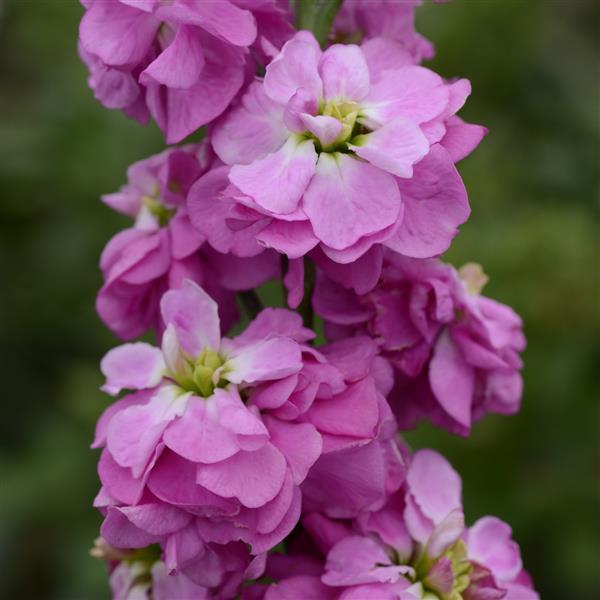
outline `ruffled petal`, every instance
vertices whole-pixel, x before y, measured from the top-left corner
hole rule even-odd
[[[401,200],[397,184],[392,176],[368,164],[344,154],[337,153],[333,154],[322,153],[319,158],[315,175],[304,195],[303,207],[311,222],[315,235],[326,245],[339,250],[347,248],[363,237],[378,232],[394,223],[400,214]]]

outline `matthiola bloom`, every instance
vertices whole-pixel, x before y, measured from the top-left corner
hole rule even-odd
[[[275,577],[277,583],[262,590],[263,598],[313,598],[317,600],[417,599],[430,600],[481,600],[495,598],[534,600],[538,598],[527,574],[523,569],[518,545],[512,540],[510,527],[495,517],[484,517],[467,530],[464,526],[460,478],[444,458],[432,450],[420,450],[411,458],[403,487],[379,510],[363,513],[353,520],[332,520],[317,513],[307,514],[302,522],[325,557],[320,564],[315,555],[293,558],[297,566],[288,572],[267,567],[267,574]]]
[[[377,340],[382,354],[396,369],[396,389],[391,395],[393,409],[402,427],[411,427],[419,417],[426,416],[438,424],[465,436],[469,431],[472,423],[488,412],[512,414],[519,410],[522,387],[520,352],[526,347],[521,320],[511,308],[479,294],[487,279],[478,265],[469,264],[458,271],[436,259],[426,260],[410,259],[389,252],[384,260],[382,277],[376,287],[367,294],[358,295],[320,274],[313,300],[315,308],[328,323],[327,331],[334,337],[346,335],[354,331],[367,332]]]
[[[388,51],[395,62],[404,61],[418,64],[424,59],[432,59],[434,54],[434,47],[429,41],[415,31],[415,8],[422,4],[422,0],[344,0],[340,10],[337,14],[334,25],[334,37],[356,41],[361,38],[368,40],[374,39],[385,40]]]
[[[240,584],[246,579],[253,579],[261,576],[264,570],[265,556],[251,557],[241,543],[235,543],[224,546],[212,545],[205,546],[201,557],[187,571],[191,573],[191,578],[186,575],[184,571],[170,571],[163,559],[164,553],[158,543],[135,550],[113,548],[103,539],[99,537],[92,552],[93,556],[106,560],[110,570],[109,583],[114,600],[169,600],[195,598],[199,599],[218,598],[228,599],[238,596]]]
[[[104,283],[98,295],[96,306],[99,315],[106,325],[123,339],[132,339],[152,328],[161,329],[159,302],[163,293],[188,278],[200,283],[219,303],[221,317],[227,329],[237,318],[234,291],[253,288],[278,273],[277,255],[265,253],[259,257],[242,260],[230,255],[218,254],[204,243],[206,238],[190,224],[185,202],[187,193],[193,183],[215,160],[206,143],[171,149],[131,165],[128,170],[128,182],[119,192],[103,196],[103,201],[112,208],[134,219],[134,226],[117,234],[109,241],[102,254],[100,264],[104,277]]]
[[[102,361],[106,392],[117,395],[121,389],[140,390],[111,405],[98,422],[94,447],[104,447],[98,471],[104,487],[95,504],[107,514],[101,533],[113,545],[124,548],[155,543],[176,548],[168,564],[176,566],[197,554],[206,543],[221,544],[241,540],[251,545],[255,554],[270,549],[291,531],[300,516],[300,486],[321,454],[332,456],[373,444],[374,448],[364,454],[364,467],[372,470],[377,461],[392,464],[396,457],[381,439],[384,424],[394,420],[378,389],[390,388],[389,374],[371,374],[376,352],[369,338],[359,339],[345,348],[336,344],[318,351],[303,343],[315,335],[303,327],[299,316],[283,309],[266,309],[236,339],[220,338],[216,303],[192,281],[185,281],[180,289],[167,292],[160,303],[165,327],[161,350],[144,343],[126,344],[109,352]],[[387,489],[381,475],[382,466],[367,475],[360,471],[360,453],[353,468],[342,477],[350,496],[360,483],[365,490],[352,501],[356,511],[385,502]],[[354,358],[371,358],[364,368],[352,369]],[[396,489],[403,477],[396,477]]]
[[[462,105],[471,89],[466,79],[448,83],[431,71],[414,65],[390,69],[378,51],[353,45],[335,45],[322,52],[311,33],[300,31],[268,66],[264,81],[253,82],[237,107],[215,126],[211,143],[222,161],[231,167],[227,174],[230,183],[213,202],[227,202],[228,218],[236,222],[235,228],[255,226],[257,242],[296,258],[317,247],[335,262],[350,263],[367,252],[374,244],[381,243],[411,257],[429,257],[443,252],[470,212],[466,193],[453,161],[461,156],[443,146],[454,114]],[[476,145],[483,134],[480,127],[477,134],[461,129],[463,155]]]
[[[168,143],[177,142],[222,113],[241,88],[248,73],[254,70],[254,59],[272,55],[291,34],[289,9],[279,0],[219,0],[203,1],[175,0],[168,2],[157,0],[82,0],[86,10],[80,25],[80,54],[90,70],[89,82],[98,100],[107,107],[121,109],[129,116],[145,123],[150,113],[165,134]]]

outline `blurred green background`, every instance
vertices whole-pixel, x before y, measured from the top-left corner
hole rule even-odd
[[[483,514],[496,514],[510,523],[543,598],[560,600],[600,598],[599,411],[598,366],[600,362],[598,260],[599,56],[600,4],[592,0],[458,0],[448,4],[424,6],[419,13],[419,30],[436,43],[438,56],[432,64],[443,76],[468,76],[475,90],[462,114],[467,120],[486,124],[492,131],[477,151],[460,165],[474,211],[447,257],[458,265],[473,259],[482,263],[491,279],[486,293],[515,307],[525,319],[529,344],[526,354],[524,405],[518,417],[488,417],[466,441],[425,426],[407,436],[414,446],[431,445],[446,453],[463,476],[467,517],[471,522]],[[82,10],[78,3],[59,0],[11,0],[0,5],[0,249],[3,289],[0,295],[0,361],[4,408],[0,426],[0,592],[1,598],[84,600],[109,597],[103,565],[87,556],[100,520],[90,504],[98,486],[95,470],[96,454],[88,449],[95,419],[109,400],[99,392],[98,358],[116,341],[101,325],[92,308],[100,280],[97,264],[102,245],[127,222],[99,203],[99,196],[122,185],[128,164],[162,149],[162,139],[154,127],[145,128],[95,103],[76,53],[77,26]]]

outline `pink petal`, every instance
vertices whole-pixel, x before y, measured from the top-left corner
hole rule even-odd
[[[322,153],[319,157],[315,175],[304,195],[304,209],[311,222],[315,235],[326,245],[339,250],[349,247],[363,237],[380,231],[393,224],[399,216],[401,208],[401,198],[394,178],[383,171],[347,155],[338,153],[332,154]]]
[[[211,34],[231,44],[244,47],[251,45],[255,40],[257,31],[254,17],[250,11],[241,9],[227,0],[221,0],[217,2],[186,2],[178,1],[170,3],[161,3],[155,14],[162,20],[199,26]]]
[[[276,583],[269,585],[264,596],[264,600],[297,600],[301,599],[322,600],[333,600],[335,595],[333,590],[321,582],[319,576],[301,575],[288,577]]]
[[[479,144],[487,133],[488,129],[480,125],[466,123],[456,115],[449,118],[446,124],[446,132],[440,143],[448,152],[451,158],[454,162],[458,162],[470,154]]]
[[[322,53],[314,37],[308,32],[300,32],[283,46],[281,53],[267,67],[264,82],[265,90],[268,96],[280,104],[286,104],[299,88],[304,88],[314,99],[322,96],[322,85],[318,70],[318,62]]]
[[[322,400],[314,403],[307,415],[308,420],[320,431],[339,436],[348,436],[366,439],[371,439],[375,436],[376,428],[379,418],[378,404],[374,382],[370,377],[349,386],[345,391],[331,399]]]
[[[248,344],[261,341],[273,336],[283,336],[288,337],[298,342],[304,342],[315,338],[315,333],[309,329],[305,328],[301,316],[297,313],[287,309],[269,307],[261,311],[257,316],[246,328],[241,334],[235,337],[233,341],[238,348]]]
[[[283,122],[283,112],[282,107],[267,96],[263,84],[254,81],[248,88],[241,101],[240,105],[228,112],[224,119],[218,122],[213,131],[211,138],[212,145],[219,158],[229,165],[238,164],[246,165],[269,154],[278,150],[284,143],[290,134]]]
[[[429,121],[438,116],[445,110],[448,103],[449,93],[441,77],[428,69],[416,65],[399,69],[385,71],[377,82],[372,85],[369,94],[361,104],[362,108],[361,114],[376,124],[382,125],[400,116],[407,118],[418,124]]]
[[[196,397],[189,399],[187,408],[183,416],[170,424],[163,436],[164,443],[177,454],[191,461],[210,464],[222,461],[236,454],[240,450],[235,434],[220,424],[218,413],[207,409],[207,402],[215,403],[213,399],[206,400]]]
[[[100,529],[100,533],[105,540],[114,547],[121,548],[141,548],[157,542],[159,537],[143,530],[133,525],[129,519],[125,516],[120,508],[114,507],[108,507],[106,517]]]
[[[319,63],[319,73],[323,82],[323,96],[325,100],[348,101],[360,102],[368,94],[370,85],[369,76],[369,70],[364,56],[360,48],[355,45],[349,45],[335,44],[327,49],[323,54]]]
[[[254,162],[248,165],[236,165],[232,167],[229,176],[230,181],[245,194],[249,196],[261,207],[270,212],[286,214],[294,211],[314,174],[317,157],[313,142],[309,140],[302,141],[291,137],[280,150]]]
[[[173,505],[198,507],[209,514],[225,515],[234,514],[239,510],[239,504],[234,500],[227,500],[213,494],[207,490],[196,484],[195,477],[198,465],[181,457],[176,453],[166,450],[161,456],[149,475],[147,485],[150,491],[163,502]]]
[[[271,441],[284,455],[290,467],[295,485],[300,485],[305,478],[309,470],[321,454],[322,446],[321,437],[313,425],[306,423],[290,423],[273,418],[264,416],[264,420],[271,437]]]
[[[399,177],[408,178],[413,177],[413,165],[422,159],[429,150],[429,144],[418,125],[407,119],[399,117],[371,133],[355,137],[349,146],[357,155],[371,163],[371,164]]]
[[[172,324],[175,328],[179,342],[190,358],[194,359],[207,347],[217,352],[220,346],[220,326],[218,314],[218,305],[203,289],[191,280],[185,280],[179,290],[171,290],[164,294],[161,300],[161,313],[165,324]]]
[[[488,516],[480,519],[468,530],[467,539],[468,555],[469,559],[489,568],[498,582],[502,583],[511,581],[516,578],[522,569],[522,564],[519,547],[512,539],[512,531],[509,525],[497,518]]]
[[[306,113],[301,113],[300,119],[306,129],[315,135],[323,146],[327,146],[336,140],[342,130],[342,122],[332,117],[323,115],[313,116]]]
[[[295,341],[282,337],[275,337],[248,345],[232,351],[228,363],[232,370],[224,376],[233,383],[239,384],[243,382],[250,383],[258,381],[273,380],[282,378],[297,372],[302,368],[302,361],[300,347]]]
[[[382,37],[376,37],[365,40],[360,47],[368,65],[369,72],[371,83],[374,83],[380,79],[387,70],[408,66],[412,66],[414,62],[409,52],[399,43],[391,39],[387,39]]]
[[[88,52],[100,58],[104,63],[114,66],[134,66],[143,60],[147,54],[158,30],[160,23],[154,16],[116,1],[94,2],[86,11],[81,21],[79,33],[82,46]]]
[[[305,131],[306,127],[301,117],[302,114],[315,115],[318,109],[318,105],[317,98],[311,95],[308,91],[303,88],[299,88],[296,92],[290,99],[285,107],[284,114],[284,122],[288,129],[296,133],[301,133]]]
[[[153,83],[163,84],[171,88],[178,88],[183,89],[190,88],[200,77],[205,64],[201,42],[193,28],[188,26],[180,26],[177,30],[175,37],[171,43],[140,75],[139,80],[141,84],[146,85]]]
[[[336,544],[329,552],[322,581],[331,586],[347,586],[375,582],[386,582],[391,583],[397,581],[406,567],[392,565],[392,561],[380,544],[369,537],[348,536]]]
[[[185,89],[166,88],[157,84],[148,84],[146,98],[150,112],[165,134],[168,144],[177,143],[194,131],[219,116],[228,106],[244,82],[244,67],[241,54],[236,56],[237,49],[226,45],[215,38],[211,40],[203,39],[203,50],[206,63],[200,77],[192,87]]]
[[[128,407],[134,405],[147,403],[154,392],[151,390],[145,390],[129,394],[111,404],[103,411],[96,424],[94,440],[90,448],[102,448],[106,443],[106,432],[109,424],[114,415]]]
[[[197,483],[218,495],[227,498],[235,497],[245,506],[249,508],[256,508],[263,505],[275,497],[283,485],[286,472],[286,461],[282,454],[270,443],[258,450],[253,452],[241,451],[232,457],[222,462],[209,465],[199,465],[196,478]]]
[[[404,204],[404,217],[398,233],[387,240],[384,245],[406,256],[417,258],[427,258],[443,253],[449,246],[452,239],[458,232],[458,226],[466,221],[470,213],[470,209],[465,187],[448,154],[440,145],[433,145],[428,155],[415,167],[412,180],[398,179],[398,185]]]
[[[110,422],[107,431],[107,442],[106,446],[117,463],[122,466],[131,468],[133,476],[137,478],[141,476],[162,437],[164,431],[171,420],[183,413],[190,394],[179,395],[179,390],[173,386],[165,386],[153,397],[148,404],[131,406],[114,416]]]
[[[426,449],[415,452],[406,475],[406,481],[408,488],[408,493],[418,508],[426,517],[430,519],[434,526],[442,522],[453,510],[462,509],[461,494],[462,483],[459,476],[445,459],[435,451]],[[420,528],[416,530],[413,519],[408,519],[406,523],[411,536],[418,541],[425,542],[426,538]]]
[[[134,526],[153,535],[159,536],[174,532],[183,528],[192,519],[192,515],[178,508],[161,503],[154,504],[144,504],[136,506],[126,507],[121,507],[119,510]]]
[[[319,240],[315,237],[310,222],[306,221],[298,221],[290,222],[274,220],[261,231],[257,235],[257,241],[267,247],[287,255],[291,259],[297,259],[303,257],[318,244]]]
[[[475,383],[475,369],[467,363],[446,330],[440,336],[434,348],[429,370],[429,381],[434,395],[444,411],[460,424],[468,428],[471,424],[471,412]]]
[[[122,345],[112,349],[104,356],[101,362],[101,371],[107,380],[101,389],[112,395],[117,395],[123,388],[130,389],[143,389],[155,387],[162,379],[166,367],[161,351],[157,348],[142,342],[136,342]]]

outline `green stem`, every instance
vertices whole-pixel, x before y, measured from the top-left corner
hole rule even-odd
[[[312,303],[312,299],[315,283],[315,265],[306,255],[304,258],[304,293],[302,301],[298,309],[298,311],[302,317],[305,326],[310,329],[314,329],[314,313]]]
[[[239,296],[241,301],[248,316],[251,320],[255,318],[261,311],[264,307],[260,299],[254,290],[248,290],[246,291],[239,292]]]
[[[326,45],[333,21],[337,12],[341,6],[342,0],[296,0],[296,27],[300,30],[308,30],[312,31],[322,48]]]

